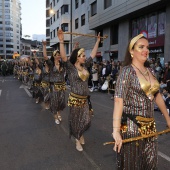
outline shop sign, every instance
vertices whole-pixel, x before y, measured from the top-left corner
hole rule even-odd
[[[164,51],[162,47],[158,47],[160,48],[153,48],[149,50],[149,53],[163,53]]]

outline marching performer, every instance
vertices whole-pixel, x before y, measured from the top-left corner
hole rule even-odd
[[[153,134],[156,133],[156,129],[154,117],[154,101],[158,105],[166,120],[168,126],[170,129],[170,118],[167,111],[165,104],[159,91],[159,85],[158,81],[155,76],[154,72],[149,66],[147,60],[149,53],[149,44],[147,38],[145,38],[143,34],[139,34],[131,40],[128,46],[124,62],[124,66],[121,71],[117,80],[114,98],[113,123],[113,137],[115,141],[114,149],[117,153],[117,169],[122,170],[122,169],[127,170],[135,169],[136,170],[153,170],[157,169],[157,139],[155,136],[149,137]],[[138,139],[139,135],[145,137],[141,140],[135,140],[132,142],[126,143],[122,145],[122,139],[125,140],[129,138],[134,138]]]
[[[49,75],[50,87],[50,109],[54,116],[55,122],[56,124],[60,124],[61,120],[62,122],[61,111],[66,107],[65,98],[65,89],[66,91],[65,82],[65,68],[61,60],[60,52],[57,50],[53,51],[51,58],[49,59],[47,55],[46,48],[46,43],[47,42],[43,41],[43,53],[45,61],[44,73],[45,72]]]
[[[70,83],[71,89],[71,93],[69,94],[68,105],[70,108],[69,121],[70,135],[74,136],[76,140],[76,149],[79,151],[83,151],[83,149],[82,145],[85,144],[84,138],[83,135],[86,130],[90,127],[91,121],[91,106],[89,94],[88,83],[89,73],[87,69],[88,66],[92,63],[93,59],[96,55],[98,48],[98,47],[100,40],[100,36],[98,36],[96,43],[91,53],[91,57],[89,57],[86,61],[85,50],[82,48],[78,48],[74,50],[73,51],[71,55],[69,61],[67,58],[64,47],[64,34],[62,30],[58,30],[58,36],[60,43],[60,49],[61,57],[64,62],[66,62],[66,67]]]

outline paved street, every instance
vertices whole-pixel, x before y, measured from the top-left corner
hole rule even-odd
[[[53,115],[49,111],[44,109],[43,103],[35,104],[35,99],[31,97],[31,94],[27,88],[19,80],[15,79],[11,76],[3,77],[1,75],[0,80],[0,170],[115,170],[115,153],[112,149],[112,146],[103,146],[103,142],[112,141],[111,132],[112,134],[112,119],[113,101],[110,100],[111,94],[99,92],[95,92],[91,93],[91,98],[95,116],[93,118],[91,127],[85,134],[85,139],[86,143],[83,152],[78,152],[75,148],[75,142],[73,138],[70,139],[68,133],[68,115],[69,111],[68,106],[62,113],[63,121],[59,126],[54,123]],[[159,146],[159,164],[158,168],[160,169],[168,170],[170,166],[170,152],[169,148],[170,144],[170,134],[163,135],[158,138]],[[158,130],[162,130],[166,128],[166,124],[164,119],[160,112],[155,112],[155,116]],[[66,94],[68,97],[69,90],[67,88]]]

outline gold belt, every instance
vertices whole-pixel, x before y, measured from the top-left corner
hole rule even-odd
[[[137,116],[136,119],[138,127],[138,129],[142,136],[144,136],[152,134],[156,132],[156,124],[154,118],[148,118],[140,116]],[[128,124],[122,124],[121,127],[121,131],[122,133],[126,132],[128,128],[127,125]]]
[[[47,82],[42,81],[41,84],[42,87],[45,88],[49,87],[51,85],[49,84],[51,83]]]
[[[142,136],[147,135],[149,135],[156,132],[156,124],[154,118],[146,118],[141,116],[137,116],[136,118],[137,122],[139,125],[139,130]]]
[[[26,72],[21,73],[25,76],[29,74]]]
[[[38,83],[36,83],[35,81],[34,86],[40,86],[42,84]]]
[[[68,106],[83,107],[84,107],[85,104],[88,96],[83,96],[76,94],[75,94],[71,92],[69,95],[68,102]]]
[[[58,83],[54,83],[54,89],[58,91],[65,90],[66,90],[65,82],[59,82],[61,83],[56,82]]]

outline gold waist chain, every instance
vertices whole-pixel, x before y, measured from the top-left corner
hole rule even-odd
[[[68,106],[83,107],[84,107],[85,104],[87,99],[87,96],[83,96],[75,94],[71,92],[69,95],[68,102]]]
[[[54,89],[57,91],[65,91],[66,89],[65,82],[60,82],[62,83],[54,83]]]
[[[136,119],[138,127],[138,129],[142,136],[148,135],[152,134],[156,132],[156,124],[154,118],[148,118],[140,116],[137,116]],[[123,124],[122,126],[121,124],[121,132],[124,133],[128,130],[127,124]]]
[[[48,82],[42,81],[41,84],[42,87],[45,88],[49,87],[50,85],[50,83]]]

